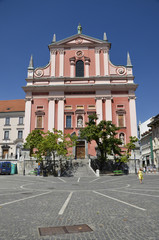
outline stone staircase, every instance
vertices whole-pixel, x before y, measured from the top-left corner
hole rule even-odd
[[[94,177],[96,176],[94,172],[90,169],[88,160],[86,159],[79,159],[81,160],[76,160],[77,163],[78,161],[78,166],[74,174],[74,177],[79,177],[77,178],[82,177]]]

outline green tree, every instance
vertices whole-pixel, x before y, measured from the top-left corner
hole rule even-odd
[[[30,149],[30,155],[34,155],[39,161],[42,160],[42,153],[39,145],[42,141],[45,134],[43,131],[36,129],[34,130],[27,136],[26,141],[24,144],[24,148],[29,149]]]
[[[100,155],[98,161],[99,159],[100,165],[100,166],[101,171],[103,167],[106,160],[107,161],[108,159],[108,155],[121,155],[121,150],[119,146],[120,144],[121,146],[121,140],[116,137],[117,131],[119,128],[114,125],[111,121],[107,121],[103,120],[98,124],[96,124],[96,120],[98,119],[96,114],[94,114],[89,116],[89,122],[86,122],[86,127],[83,129],[81,129],[81,138],[86,138],[87,141],[90,142],[94,140],[96,142],[98,151],[99,151]]]
[[[128,143],[124,146],[126,149],[125,153],[122,155],[120,161],[123,162],[127,163],[128,162],[131,155],[131,153],[134,149],[135,151],[136,146],[135,143],[138,142],[138,137],[137,139],[134,135],[134,137],[130,136],[129,139],[129,143]]]
[[[62,131],[54,129],[53,128],[53,132],[47,131],[49,132],[44,133],[43,131],[38,130],[34,130],[30,133],[26,139],[26,143],[23,146],[31,149],[31,151],[37,159],[38,161],[42,162],[43,158],[48,155],[51,155],[53,160],[53,170],[55,173],[55,165],[56,155],[58,155],[62,160],[62,157],[66,157],[69,153],[69,149],[75,144],[75,140],[76,138],[74,135],[72,138],[70,134],[64,135]]]

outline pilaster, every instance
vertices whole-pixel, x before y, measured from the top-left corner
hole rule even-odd
[[[70,61],[70,77],[73,77],[71,78],[75,77],[75,57],[73,57],[69,59]]]
[[[91,58],[85,57],[85,77],[89,77],[89,69],[90,63],[90,59]]]
[[[30,132],[31,126],[31,110],[32,98],[26,98],[25,101],[25,117],[24,124],[25,128],[24,133],[24,142]]]
[[[96,108],[97,118],[98,116],[97,125],[102,119],[103,121],[103,117],[102,104],[102,97],[97,97],[95,98],[96,100]]]
[[[103,54],[104,66],[104,76],[108,76],[109,74],[109,68],[108,70],[109,63],[108,65],[109,61],[109,49],[108,48],[104,48],[103,50]]]
[[[59,98],[61,97],[57,98],[58,104],[58,121],[57,126],[58,130],[62,130],[60,131],[64,132],[64,102],[65,98],[63,97]]]
[[[134,96],[129,96],[129,104],[130,120],[131,132],[131,136],[136,136],[137,138],[137,125],[136,110],[136,105],[135,101],[136,97]]]
[[[105,117],[106,121],[112,121],[112,97],[110,96],[106,97],[104,97],[105,101]]]
[[[51,77],[55,77],[56,61],[56,50],[51,50]]]
[[[59,65],[59,77],[63,77],[64,75],[64,49],[60,49],[59,52],[60,55],[59,62],[60,60]]]
[[[50,97],[48,100],[49,101],[48,114],[48,129],[49,131],[53,131],[53,129],[55,126],[55,99]]]
[[[96,72],[96,76],[100,76],[100,49],[99,48],[95,48],[95,66]]]

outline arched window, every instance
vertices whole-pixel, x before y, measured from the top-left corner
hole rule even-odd
[[[82,60],[78,60],[76,63],[76,77],[84,77],[84,62]]]
[[[77,126],[78,128],[83,127],[83,117],[82,116],[78,116],[77,119]]]
[[[124,133],[120,133],[119,136],[120,141],[121,140],[123,146],[125,143],[125,134]]]

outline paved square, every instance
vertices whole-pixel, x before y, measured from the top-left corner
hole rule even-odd
[[[18,176],[16,175],[4,176],[0,175],[0,240],[36,240],[41,239],[46,240],[74,240],[121,240],[132,240],[136,239],[159,240],[159,174],[150,174],[144,176],[143,184],[140,184],[136,175],[116,176],[103,176],[98,178],[94,177],[67,177],[63,178],[55,177]],[[89,232],[67,233],[41,237],[39,234],[39,228],[67,226],[82,225],[87,224],[93,231]]]

